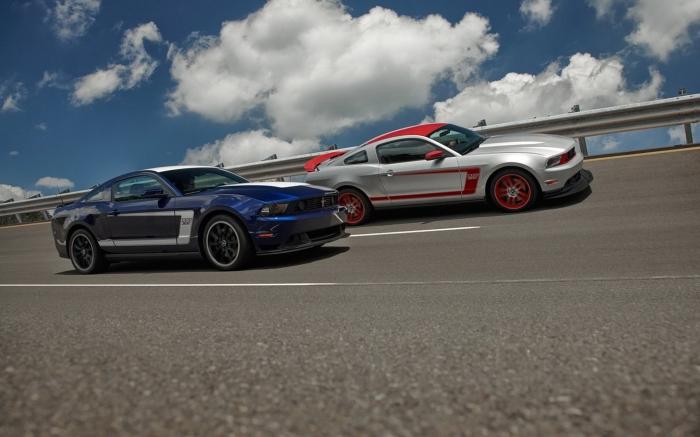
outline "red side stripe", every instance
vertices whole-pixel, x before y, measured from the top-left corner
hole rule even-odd
[[[456,191],[425,193],[410,194],[391,196],[379,196],[370,198],[371,201],[377,201],[400,200],[425,198],[440,197],[455,196],[465,194],[472,194],[476,192],[476,190],[480,176],[480,168],[468,168],[464,169],[452,169],[410,172],[395,173],[395,175],[416,175],[440,173],[447,173],[466,172],[466,179],[464,189],[461,191]]]

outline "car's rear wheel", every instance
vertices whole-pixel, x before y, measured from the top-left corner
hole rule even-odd
[[[208,262],[219,270],[234,270],[243,267],[249,260],[253,254],[252,246],[247,236],[247,232],[236,220],[229,216],[225,215],[218,215],[209,220],[204,229],[202,244],[204,255]]]
[[[352,226],[361,224],[367,222],[371,217],[373,210],[373,208],[368,198],[358,190],[350,188],[340,189],[338,200],[338,204],[346,208],[347,224]]]
[[[70,259],[76,271],[83,274],[89,274],[98,273],[105,270],[108,264],[102,251],[91,233],[83,229],[79,229],[70,235],[68,246]]]
[[[539,190],[536,182],[530,174],[522,170],[516,169],[506,169],[497,173],[492,179],[489,189],[490,199],[495,206],[506,212],[518,212],[523,211],[533,206],[536,202],[539,196]]]

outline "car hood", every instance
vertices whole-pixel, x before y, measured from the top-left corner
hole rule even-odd
[[[304,183],[284,182],[260,182],[258,183],[244,183],[232,185],[226,185],[204,193],[211,195],[242,195],[260,200],[264,202],[280,202],[322,196],[326,193],[335,191],[331,189],[312,185]]]
[[[511,153],[529,153],[538,154],[544,156],[550,156],[565,152],[575,145],[575,141],[571,138],[562,136],[541,134],[510,134],[508,135],[500,135],[487,138],[472,154]]]

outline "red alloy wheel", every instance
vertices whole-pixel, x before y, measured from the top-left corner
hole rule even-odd
[[[503,208],[512,211],[517,211],[523,209],[528,206],[533,195],[531,185],[527,179],[516,173],[506,173],[498,178],[493,185],[493,196],[497,203]]]
[[[366,209],[363,200],[359,196],[352,192],[342,192],[339,197],[338,202],[340,205],[345,207],[347,212],[347,222],[349,225],[353,225],[361,223],[365,217],[366,213]]]

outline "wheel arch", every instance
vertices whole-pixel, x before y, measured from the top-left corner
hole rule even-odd
[[[487,200],[491,196],[490,189],[492,183],[496,175],[503,172],[507,170],[517,170],[522,171],[526,173],[533,178],[536,183],[536,188],[538,192],[538,196],[541,196],[542,192],[542,188],[539,180],[535,173],[532,169],[527,166],[514,163],[508,163],[492,170],[486,180],[485,185],[485,191]]]
[[[200,251],[203,249],[203,234],[205,226],[211,219],[213,217],[217,215],[225,215],[230,217],[239,223],[244,230],[248,231],[248,227],[243,217],[237,212],[234,209],[222,206],[219,206],[206,211],[199,219],[197,227],[197,241]],[[246,232],[245,238],[251,240],[250,237],[249,232]]]
[[[362,194],[363,194],[369,201],[370,197],[365,190],[357,186],[347,182],[342,182],[344,183],[337,184],[334,188],[335,190],[340,191],[344,189],[353,189],[360,192]]]

